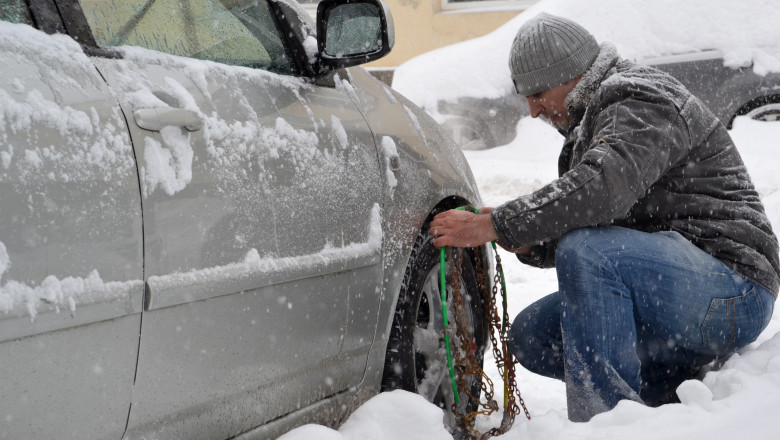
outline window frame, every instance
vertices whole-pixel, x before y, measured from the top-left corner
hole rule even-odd
[[[114,47],[98,45],[78,0],[27,0],[31,3],[40,3],[50,16],[53,11],[60,19],[61,28],[58,28],[55,32],[65,33],[81,44],[86,55],[119,59],[123,58],[122,53]],[[299,34],[296,30],[303,27],[296,21],[290,22],[290,16],[294,16],[282,7],[286,3],[282,0],[267,0],[276,29],[291,61],[293,71],[290,76],[309,78],[314,78],[314,72],[307,65],[306,53],[303,47],[302,40],[298,42]],[[258,68],[257,70],[283,75],[287,75]],[[33,13],[36,22],[38,17]],[[196,57],[188,59],[198,60]]]
[[[34,27],[48,34],[61,33],[65,33],[66,31],[64,24],[55,4],[54,5],[53,0],[24,0],[34,23]]]
[[[488,12],[512,10],[524,10],[536,4],[539,0],[469,0],[457,2],[446,0],[441,0],[441,12],[468,12],[472,11],[477,12]]]

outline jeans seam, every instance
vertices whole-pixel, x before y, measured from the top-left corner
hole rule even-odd
[[[761,303],[759,311],[763,320],[763,302],[757,292],[755,286],[745,292],[739,295],[726,298],[712,298],[706,315],[700,327],[702,338],[703,349],[707,349],[710,344],[710,334],[708,326],[714,316],[715,310],[719,304],[726,304],[726,312],[731,324],[729,338],[729,344],[725,347],[725,351],[733,351],[736,347],[736,335],[734,331],[733,317],[728,314],[731,313],[736,314],[736,306],[738,299],[740,303],[749,301],[751,295]]]

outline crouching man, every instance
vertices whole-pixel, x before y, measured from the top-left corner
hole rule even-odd
[[[702,103],[668,74],[620,58],[609,42],[600,46],[589,32],[571,20],[542,13],[519,28],[511,50],[509,64],[516,91],[527,99],[532,117],[543,117],[566,137],[558,161],[559,178],[530,195],[524,195],[479,215],[455,210],[438,214],[429,227],[436,246],[478,246],[494,239],[517,254],[521,263],[556,268],[560,290],[534,303],[516,317],[511,329],[513,355],[529,371],[565,381],[569,419],[583,422],[627,399],[653,406],[676,400],[675,390],[682,381],[696,377],[700,367],[732,353],[755,340],[769,322],[780,283],[777,240],[739,154],[724,126]]]

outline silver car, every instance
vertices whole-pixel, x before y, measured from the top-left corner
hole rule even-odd
[[[0,438],[271,438],[307,422],[338,426],[355,407],[382,390],[402,388],[423,393],[429,400],[449,409],[453,399],[442,361],[438,254],[427,232],[428,221],[440,210],[481,202],[473,177],[458,147],[424,112],[356,66],[388,53],[394,41],[391,15],[382,0],[323,0],[319,6],[316,33],[310,16],[289,0],[8,0],[0,4],[0,283]],[[472,329],[479,347],[485,348],[485,330],[477,288],[476,265],[478,249],[467,252],[462,274]]]

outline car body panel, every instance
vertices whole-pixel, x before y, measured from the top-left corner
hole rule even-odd
[[[293,428],[309,423],[337,426],[358,406],[380,391],[386,348],[400,289],[415,239],[431,213],[469,203],[480,207],[482,202],[472,175],[461,150],[428,115],[401,95],[377,80],[363,68],[350,68],[345,76],[349,82],[336,78],[337,87],[346,89],[370,125],[384,160],[383,175],[388,182],[382,219],[384,235],[382,246],[382,262],[384,278],[381,288],[381,301],[375,335],[368,357],[368,364],[364,378],[360,385],[291,413],[243,434],[237,438],[244,440],[275,438]],[[487,272],[492,273],[492,263],[483,259]],[[392,139],[390,152],[382,146]],[[397,154],[397,170],[391,163]],[[485,247],[482,255],[488,255]]]
[[[381,279],[380,250],[381,241],[380,208],[383,186],[376,149],[368,126],[347,95],[338,89],[307,84],[294,78],[252,69],[214,65],[206,67],[167,55],[127,54],[123,60],[97,59],[95,64],[119,97],[125,115],[134,115],[138,109],[175,107],[193,111],[205,122],[201,130],[192,131],[174,125],[157,132],[142,129],[128,116],[131,135],[138,151],[143,200],[147,291],[136,386],[127,435],[179,436],[194,432],[203,438],[229,437],[359,383],[366,367],[366,357],[373,337],[379,303],[374,291]],[[170,170],[158,170],[160,155],[174,165]],[[273,329],[259,338],[257,328]]]
[[[336,426],[358,405],[380,391],[389,328],[413,242],[433,212],[468,202],[480,205],[479,192],[462,154],[424,112],[356,67],[314,77],[303,52],[291,50],[289,73],[279,74],[256,68],[231,66],[127,46],[118,48],[82,47],[64,35],[46,36],[25,26],[0,35],[0,52],[13,50],[0,70],[11,82],[0,86],[0,112],[6,116],[36,92],[44,96],[37,101],[66,111],[78,125],[74,135],[58,124],[29,118],[33,135],[17,130],[15,119],[0,119],[0,196],[1,244],[0,291],[4,296],[12,282],[37,287],[45,280],[72,280],[87,286],[72,306],[67,295],[37,303],[33,320],[29,307],[20,303],[0,315],[0,365],[16,379],[0,385],[3,397],[0,409],[12,419],[0,432],[12,437],[177,438],[269,438],[310,420]],[[280,28],[302,48],[313,27],[292,3],[274,18],[283,22]],[[38,56],[64,44],[75,65],[55,66],[63,53]],[[86,15],[102,10],[109,3],[84,1]],[[84,31],[87,19],[76,15],[70,27]],[[94,154],[104,152],[93,168],[85,146]],[[180,27],[180,17],[159,23]],[[14,38],[24,34],[41,47]],[[61,14],[79,12],[71,3]],[[50,6],[60,0],[35,0]]]
[[[393,90],[377,80],[363,68],[352,68],[350,72],[357,105],[364,114],[374,133],[376,143],[381,147],[390,140],[398,159],[398,169],[394,171],[391,166],[392,154],[382,147],[385,158],[385,178],[399,183],[394,187],[389,184],[386,207],[383,216],[385,235],[382,252],[385,277],[382,289],[382,299],[376,337],[369,356],[369,367],[365,383],[378,389],[382,376],[382,368],[390,327],[404,273],[416,237],[430,215],[438,210],[452,208],[465,204],[483,206],[475,181],[461,150],[424,111]]]
[[[96,438],[117,437],[124,431],[130,402],[138,348],[143,291],[141,203],[133,150],[114,96],[77,43],[63,36],[41,37],[29,27],[0,22],[1,76],[11,79],[0,84],[0,206],[0,304],[0,369],[8,375],[0,384],[0,410],[6,422],[0,426],[0,436],[11,438],[83,437],[85,431]]]

